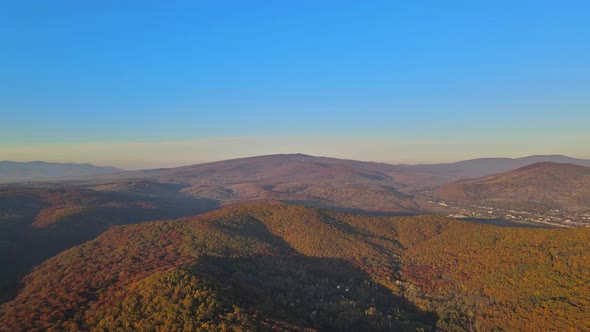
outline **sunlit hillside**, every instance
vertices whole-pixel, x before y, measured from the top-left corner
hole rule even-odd
[[[25,287],[14,300],[2,305],[0,321],[5,330],[17,331],[36,328],[66,330],[116,330],[152,328],[156,330],[183,329],[288,330],[305,328],[327,330],[435,330],[487,330],[588,329],[589,316],[584,310],[590,303],[589,249],[586,244],[590,229],[540,229],[506,228],[462,222],[440,217],[372,217],[297,206],[275,205],[248,205],[212,212],[199,217],[118,227],[111,229],[97,239],[71,249],[46,261],[25,278]]]

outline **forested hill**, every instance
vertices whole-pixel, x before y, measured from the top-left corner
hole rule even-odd
[[[590,212],[590,167],[559,163],[537,163],[509,172],[492,175],[476,179],[459,181],[443,186],[435,191],[436,195],[446,199],[469,203],[529,211],[540,211],[545,212],[551,209],[585,212]]]
[[[192,218],[114,227],[96,239],[68,250],[44,262],[25,278],[25,286],[16,298],[0,306],[0,329],[7,331],[39,329],[68,330],[275,330],[294,331],[306,328],[320,330],[494,330],[590,330],[590,315],[586,310],[590,305],[590,249],[587,245],[590,229],[543,229],[503,228],[431,216],[407,217],[371,217],[300,206],[257,204],[233,207]]]

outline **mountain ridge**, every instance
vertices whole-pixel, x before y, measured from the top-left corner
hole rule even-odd
[[[412,174],[397,171],[395,166],[382,163],[364,162],[298,154],[283,154],[251,157],[165,169],[136,171],[121,173],[111,176],[104,176],[104,182],[114,182],[125,180],[145,180],[186,185],[182,192],[190,196],[217,200],[223,205],[266,199],[345,209],[363,209],[387,212],[416,212],[416,206],[403,190],[404,186],[400,178],[405,176],[412,181]]]
[[[316,156],[300,153],[291,154],[275,154],[244,157],[186,165],[175,167],[133,170],[125,170],[108,166],[95,166],[91,164],[61,163],[49,163],[42,161],[35,161],[23,163],[8,161],[0,161],[0,163],[9,163],[25,165],[37,163],[45,165],[88,166],[105,168],[107,173],[119,173],[113,176],[97,173],[98,179],[140,179],[178,172],[184,172],[199,168],[214,168],[229,164],[254,162],[259,164],[265,162],[302,162],[309,161],[321,163],[351,165],[363,168],[372,168],[378,170],[424,176],[426,175],[444,177],[446,181],[467,178],[473,178],[512,170],[538,162],[556,162],[576,164],[590,167],[590,159],[580,159],[557,154],[549,155],[534,155],[516,158],[498,157],[468,159],[450,163],[416,164],[398,164],[381,162],[336,158],[324,156]],[[7,176],[3,176],[0,168],[0,179]],[[69,178],[75,178],[77,175],[68,175]],[[11,182],[18,182],[18,179]]]
[[[402,165],[417,172],[430,173],[449,177],[455,180],[466,178],[473,178],[510,171],[532,164],[539,162],[550,162],[567,163],[590,167],[590,160],[569,157],[563,155],[556,154],[552,155],[536,155],[514,158],[498,157],[500,158],[480,158],[464,160],[452,163],[425,164],[407,165]]]
[[[58,163],[39,161],[22,162],[6,161],[0,161],[0,182],[10,182],[29,181],[53,179],[66,178],[71,178],[85,176],[93,176],[116,173],[126,171],[119,168],[108,166],[98,166],[87,163]]]

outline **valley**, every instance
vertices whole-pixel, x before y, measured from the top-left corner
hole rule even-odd
[[[431,206],[424,209],[439,214],[447,214],[448,217],[460,219],[485,219],[503,220],[520,223],[524,226],[531,225],[553,227],[590,227],[590,212],[575,212],[560,210],[551,210],[544,212],[533,212],[512,210],[490,206],[471,205],[466,203],[437,200],[430,200],[426,202]]]

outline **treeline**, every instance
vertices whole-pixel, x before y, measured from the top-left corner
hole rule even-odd
[[[437,237],[411,248],[405,252],[403,262],[403,276],[407,281],[405,285],[405,295],[412,302],[421,304],[422,308],[436,311],[441,317],[441,326],[466,325],[475,330],[487,331],[496,328],[508,330],[590,330],[590,269],[590,248],[588,244],[590,228],[566,229],[499,228],[475,224],[455,223]]]

